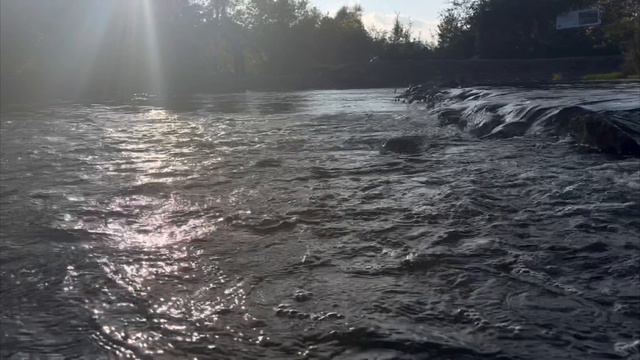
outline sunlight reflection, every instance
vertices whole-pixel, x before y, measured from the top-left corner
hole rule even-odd
[[[218,335],[199,333],[193,325],[221,328],[225,327],[227,333],[233,334],[235,341],[252,341],[258,343],[266,338],[261,330],[256,337],[246,334],[241,330],[221,322],[223,316],[241,317],[247,321],[256,320],[247,312],[247,297],[246,284],[239,278],[230,278],[216,266],[192,263],[182,247],[172,247],[163,251],[145,256],[145,260],[119,263],[105,257],[99,261],[106,275],[129,294],[124,296],[116,291],[107,291],[103,300],[89,305],[91,312],[98,323],[102,325],[102,334],[106,342],[127,343],[127,348],[135,348],[146,354],[160,354],[160,343],[168,341],[182,343],[216,342]],[[136,306],[135,302],[131,302],[132,297],[143,300],[149,316],[145,319],[135,316],[124,318],[118,316],[123,309]],[[151,321],[159,332],[148,333],[139,331],[140,327],[147,327]],[[197,277],[198,281],[193,282],[181,275],[186,271]],[[179,254],[178,262],[171,259],[173,250]],[[178,282],[172,281],[177,275],[183,280]],[[189,270],[180,269],[187,262]],[[182,296],[170,296],[179,292]]]
[[[140,216],[133,222],[129,219],[113,219],[102,226],[99,231],[109,234],[117,241],[118,248],[133,246],[147,248],[161,247],[172,244],[201,239],[214,232],[218,225],[216,221],[204,218],[192,218],[185,222],[176,223],[176,219],[180,214],[191,210],[172,198],[156,210],[150,211],[139,210]],[[117,212],[128,212],[130,208],[141,208],[158,206],[158,202],[145,197],[136,197],[129,199],[120,199],[110,206],[110,211]]]
[[[160,120],[167,119],[171,120],[175,118],[175,115],[170,114],[167,110],[158,108],[155,108],[148,111],[143,115],[145,119],[152,119],[150,120],[156,119]]]
[[[111,285],[106,287],[98,285],[100,293],[87,306],[101,330],[95,335],[105,347],[119,348],[122,354],[134,349],[137,354],[162,355],[163,347],[190,343],[208,343],[211,350],[220,341],[216,334],[200,332],[199,328],[222,329],[235,341],[261,343],[269,340],[260,329],[250,330],[244,327],[261,321],[249,314],[248,298],[252,286],[243,278],[226,272],[220,268],[216,257],[202,255],[207,252],[202,240],[215,241],[214,235],[225,222],[225,214],[220,205],[220,196],[226,196],[230,204],[238,204],[250,189],[244,187],[221,194],[207,190],[203,199],[183,198],[181,188],[193,174],[192,153],[204,145],[214,156],[206,161],[221,161],[222,157],[216,152],[223,146],[216,143],[221,137],[222,131],[205,134],[205,124],[186,125],[176,113],[161,107],[137,107],[137,113],[121,112],[107,119],[115,124],[103,133],[105,142],[113,152],[96,164],[102,177],[95,180],[117,187],[117,195],[91,205],[91,211],[76,214],[70,213],[60,220],[64,228],[80,229],[96,235],[95,251],[107,246],[108,254],[95,257],[97,264]],[[69,268],[64,291],[77,291],[79,272]],[[132,313],[131,309],[144,306],[145,318]],[[68,201],[78,203],[76,194],[67,194]],[[250,209],[238,214],[251,214]],[[154,331],[145,331],[153,325]]]
[[[193,130],[181,128],[177,115],[165,109],[157,107],[149,107],[134,115],[128,113],[122,118],[115,118],[120,122],[125,120],[127,125],[111,128],[106,135],[109,141],[117,146],[118,156],[97,165],[101,173],[105,174],[105,179],[115,179],[119,182],[124,181],[129,184],[122,196],[114,198],[107,204],[102,204],[106,211],[102,216],[69,216],[62,219],[65,228],[82,229],[108,235],[117,248],[158,248],[173,244],[202,239],[217,230],[220,215],[214,213],[211,218],[204,216],[193,216],[200,213],[199,206],[206,206],[192,203],[175,195],[176,183],[184,180],[188,173],[189,167],[180,160],[185,156],[175,151],[184,134]],[[188,217],[182,218],[184,213],[192,214]],[[126,217],[116,216],[119,214],[130,214]]]

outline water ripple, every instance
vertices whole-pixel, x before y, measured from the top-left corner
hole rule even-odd
[[[259,93],[193,97],[188,107],[132,104],[114,105],[60,104],[46,109],[3,113],[0,134],[0,221],[1,357],[183,358],[269,358],[494,359],[637,358],[639,351],[640,282],[639,160],[576,150],[566,140],[537,133],[532,136],[480,139],[445,121],[465,113],[480,131],[497,116],[523,120],[535,128],[534,120],[551,114],[552,106],[580,105],[596,111],[625,111],[634,104],[624,96],[634,89],[461,89],[435,111],[392,102],[390,90]],[[419,139],[420,151],[383,151],[388,139]]]

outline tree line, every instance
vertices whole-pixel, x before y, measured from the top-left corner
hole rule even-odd
[[[319,73],[348,64],[367,63],[375,57],[394,60],[426,57],[430,51],[429,47],[411,36],[409,29],[398,22],[392,31],[372,34],[364,27],[361,6],[343,7],[333,15],[323,14],[304,0],[29,0],[2,0],[0,15],[2,49],[0,53],[3,96],[47,92],[47,96],[71,94],[101,96],[126,95],[142,91],[181,92],[226,90],[248,86],[264,87],[293,85],[302,86],[311,73]]]
[[[404,25],[397,19],[394,27],[387,32],[368,31],[362,20],[363,9],[359,6],[343,7],[334,14],[324,14],[303,0],[1,0],[0,5],[0,72],[2,98],[40,96],[64,98],[81,96],[102,97],[127,96],[136,92],[181,93],[249,88],[293,87],[311,87],[325,74],[351,66],[367,66],[375,62],[397,63],[442,58],[522,58],[621,54],[622,50],[632,59],[639,50],[638,2],[630,0],[456,0],[443,12],[438,30],[438,44],[429,44],[415,38],[409,25]],[[555,31],[554,24],[556,14],[576,7],[597,5],[603,9],[604,25],[598,28]]]
[[[545,58],[620,54],[622,52],[628,55],[630,70],[640,74],[638,65],[640,46],[640,2],[634,0],[454,0],[449,8],[444,11],[438,28],[439,38],[438,48],[443,56],[459,58]],[[587,8],[600,9],[602,25],[594,27],[557,30],[555,26],[557,15],[568,11]]]

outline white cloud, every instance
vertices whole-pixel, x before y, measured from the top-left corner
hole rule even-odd
[[[400,15],[399,20],[403,25],[407,25],[411,24],[412,33],[414,37],[418,38],[419,37],[422,41],[433,42],[437,41],[437,29],[438,21],[426,21]],[[368,29],[374,29],[378,31],[385,31],[389,32],[393,27],[396,18],[396,14],[390,13],[365,12],[363,15],[363,22]]]

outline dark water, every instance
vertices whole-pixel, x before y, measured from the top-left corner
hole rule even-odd
[[[36,109],[6,109],[1,118],[0,229],[2,358],[174,358],[503,359],[639,359],[640,347],[640,159],[608,156],[578,148],[569,139],[533,132],[505,139],[482,139],[456,126],[439,126],[435,110],[391,102],[392,90],[244,94],[200,97],[162,106],[142,101],[129,104],[59,105]],[[638,87],[621,86],[604,88],[476,89],[457,99],[455,89],[441,106],[462,108],[468,121],[481,120],[488,108],[508,122],[527,109],[580,105],[598,111],[638,114]],[[379,151],[385,140],[402,135],[420,135],[425,142],[424,152],[404,155]]]

